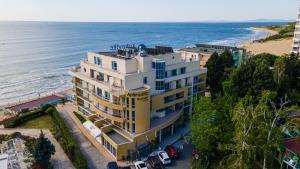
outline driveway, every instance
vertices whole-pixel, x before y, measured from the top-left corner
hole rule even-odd
[[[194,149],[194,146],[191,144],[184,142],[186,141],[180,140],[173,145],[176,147],[180,147],[180,145],[183,145],[183,149],[180,155],[180,158],[176,160],[173,160],[171,165],[166,167],[168,169],[189,169],[191,168],[192,160],[192,153]]]
[[[88,168],[91,169],[105,169],[108,162],[107,158],[102,154],[101,154],[97,148],[93,146],[87,138],[82,134],[80,130],[76,124],[72,119],[70,116],[69,112],[74,112],[70,109],[72,109],[72,105],[71,103],[67,103],[64,105],[60,105],[56,106],[57,109],[71,133],[73,137],[76,141],[80,148],[88,163]]]
[[[55,169],[74,169],[74,168],[71,162],[57,141],[48,129],[0,129],[0,134],[5,134],[9,135],[13,133],[18,132],[22,133],[22,135],[38,138],[40,134],[41,130],[43,130],[43,132],[45,135],[51,142],[55,147],[56,152],[55,153],[51,158],[51,162],[53,165]]]

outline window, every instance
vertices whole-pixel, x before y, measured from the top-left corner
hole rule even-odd
[[[117,70],[117,62],[116,61],[112,61],[112,68],[113,70]]]
[[[176,76],[177,74],[177,69],[173,69],[171,72],[171,74],[172,76]]]
[[[90,69],[90,77],[93,78],[94,78],[94,74],[95,70]]]
[[[105,91],[105,98],[106,100],[110,100],[110,93],[107,91]]]
[[[166,83],[165,84],[165,91],[169,91],[170,89],[170,82]]]
[[[129,110],[127,110],[127,117],[126,115],[128,121],[129,119]]]
[[[182,81],[178,80],[176,82],[176,89],[181,88],[181,82]]]
[[[129,131],[130,127],[130,123],[128,121],[127,123],[127,131]]]
[[[102,81],[104,81],[104,74],[100,72],[98,76],[97,75],[97,80]]]
[[[129,98],[127,96],[126,100],[127,108],[129,108]]]
[[[196,83],[199,83],[199,76],[194,76],[193,80],[195,84]]]
[[[135,133],[135,123],[132,123],[132,133]]]
[[[184,67],[180,69],[180,73],[182,74],[185,74],[186,72],[186,68]]]
[[[132,108],[135,108],[135,100],[136,99],[132,98],[132,102],[131,105],[132,103]]]
[[[98,88],[97,89],[97,94],[98,96],[102,96],[102,89]]]
[[[102,62],[101,58],[97,57],[97,65],[102,66]]]
[[[147,77],[144,77],[143,79],[143,83],[146,84],[147,84]]]
[[[101,66],[102,66],[102,62],[101,58],[94,56],[94,64]]]
[[[135,111],[132,111],[132,121],[135,121]]]
[[[156,69],[156,79],[164,79],[165,77],[165,62],[153,62],[152,65],[153,68]]]
[[[156,90],[164,90],[164,81],[156,81]]]

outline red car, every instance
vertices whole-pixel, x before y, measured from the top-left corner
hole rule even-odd
[[[170,145],[168,145],[165,149],[165,150],[170,158],[173,159],[177,159],[179,156],[179,154],[177,150],[174,146]]]

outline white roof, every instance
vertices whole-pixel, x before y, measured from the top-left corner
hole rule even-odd
[[[93,137],[95,137],[95,138],[100,136],[101,134],[101,130],[90,121],[87,121],[83,123],[83,126],[87,129],[89,130]]]
[[[6,154],[0,154],[0,168],[3,169],[7,169],[8,167],[8,155]]]
[[[165,151],[159,151],[158,153],[162,155],[164,159],[169,158],[169,157]]]

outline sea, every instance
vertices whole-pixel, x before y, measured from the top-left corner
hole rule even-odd
[[[135,45],[144,44],[149,47],[159,45],[170,46],[176,48],[183,48],[198,43],[202,43],[237,46],[247,41],[263,38],[267,36],[267,32],[254,30],[249,27],[258,26],[280,25],[287,24],[283,22],[269,23],[260,22],[234,23],[104,23],[62,22],[0,22],[0,105],[4,105],[41,96],[56,93],[72,88],[71,78],[67,71],[78,64],[80,60],[86,57],[87,51],[109,51],[113,45],[118,44],[118,45],[135,44]]]

